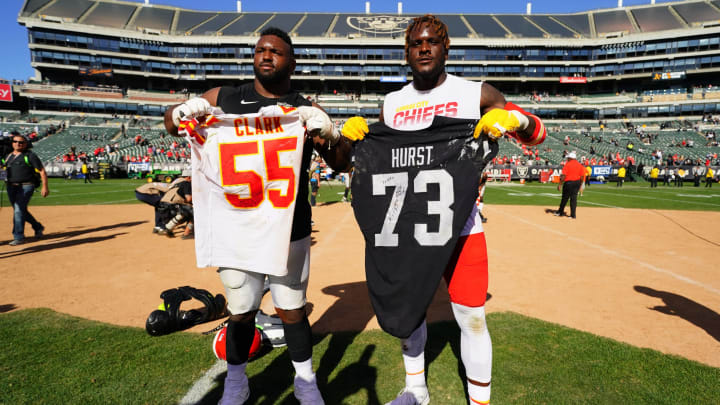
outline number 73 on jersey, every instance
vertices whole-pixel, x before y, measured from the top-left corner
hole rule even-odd
[[[454,201],[453,178],[445,169],[433,169],[431,170],[420,170],[412,180],[412,194],[421,194],[426,193],[428,184],[439,184],[439,200],[427,200],[427,215],[439,215],[439,225],[437,232],[429,232],[427,223],[415,223],[413,227],[413,238],[422,246],[443,246],[451,239],[454,212],[451,207]],[[375,234],[375,247],[397,247],[399,243],[399,235],[395,233],[396,227],[407,198],[419,198],[419,196],[408,196],[408,188],[410,180],[407,172],[376,174],[372,176],[372,192],[374,196],[386,195],[388,188],[393,188],[391,200],[386,212],[380,233]]]

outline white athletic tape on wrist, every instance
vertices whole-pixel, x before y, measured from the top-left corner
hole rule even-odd
[[[517,118],[520,125],[518,128],[520,130],[525,130],[529,125],[529,118],[520,112],[515,110],[510,110],[509,112],[515,116]]]

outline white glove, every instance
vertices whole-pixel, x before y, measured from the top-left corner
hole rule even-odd
[[[172,113],[173,124],[177,127],[180,125],[180,121],[186,119],[195,118],[209,114],[213,107],[210,104],[205,98],[199,97],[195,97],[181,104],[174,109]]]
[[[312,136],[319,136],[324,139],[329,141],[332,146],[339,140],[340,134],[336,129],[329,116],[325,112],[318,108],[310,106],[300,106],[298,109],[299,115],[308,132]]]

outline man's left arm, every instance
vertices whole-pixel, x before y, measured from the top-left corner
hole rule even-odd
[[[537,145],[543,142],[547,134],[544,124],[538,117],[525,111],[514,103],[506,101],[505,96],[490,84],[483,82],[482,85],[480,106],[482,117],[476,129],[476,137],[481,132],[485,132],[492,138],[496,139],[506,134],[513,137],[522,143],[531,146]]]
[[[341,172],[347,171],[351,168],[350,155],[352,147],[352,143],[346,138],[340,134],[340,130],[333,124],[330,118],[320,106],[313,102],[312,106],[318,109],[324,116],[318,116],[316,120],[312,117],[305,123],[308,129],[308,133],[312,136],[313,144],[315,148],[324,160],[334,171]]]
[[[562,191],[561,190],[565,182],[566,176],[565,174],[561,174],[559,182],[557,187],[558,191]]]
[[[48,179],[46,171],[43,167],[39,172],[41,179],[41,194],[43,197],[47,197],[50,193],[48,183]]]
[[[47,173],[40,159],[37,155],[30,151],[29,156],[30,163],[34,170],[40,175],[41,181],[41,196],[45,197],[50,194],[48,183],[48,178]]]

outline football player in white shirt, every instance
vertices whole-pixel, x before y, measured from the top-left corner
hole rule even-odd
[[[407,27],[405,38],[406,58],[413,74],[413,81],[401,89],[386,96],[380,119],[390,127],[401,130],[415,130],[429,127],[435,115],[479,120],[475,130],[475,137],[485,133],[491,141],[508,134],[526,145],[537,145],[545,139],[546,131],[540,119],[507,102],[502,93],[487,83],[472,82],[446,73],[445,66],[449,49],[449,38],[446,25],[435,16],[426,15],[414,19]],[[485,320],[485,303],[488,283],[487,251],[480,213],[476,208],[468,219],[455,250],[456,261],[449,264],[445,275],[454,315],[461,331],[461,357],[466,370],[469,403],[474,404],[488,404],[490,400],[492,346]],[[402,340],[403,359],[406,371],[405,387],[390,404],[429,404],[429,393],[426,385],[424,351],[427,335],[425,322],[407,338]],[[354,141],[362,140],[369,129],[363,117],[353,117],[346,122],[342,131],[344,136]]]

